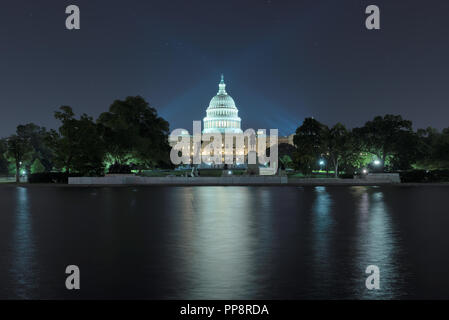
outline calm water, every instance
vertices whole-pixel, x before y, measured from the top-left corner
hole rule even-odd
[[[229,299],[328,299],[449,298],[449,187],[175,187],[128,187],[120,188],[30,187],[2,186],[0,190],[0,298],[58,298]],[[76,292],[65,290],[65,267],[72,263],[81,268],[81,290]],[[378,265],[381,273],[381,289],[375,292],[365,289],[365,270],[368,265]]]

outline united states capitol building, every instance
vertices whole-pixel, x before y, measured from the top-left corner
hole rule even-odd
[[[243,148],[236,147],[235,142],[232,148],[228,148],[225,141],[224,134],[243,134],[242,125],[242,120],[239,116],[239,111],[233,98],[228,93],[226,90],[226,85],[223,74],[218,85],[218,93],[212,98],[206,111],[206,116],[203,120],[203,134],[216,134],[218,133],[222,135],[222,149],[223,164],[226,154],[226,150],[232,150],[233,155],[241,155],[248,156],[249,144],[255,144],[257,147],[257,137],[261,136],[260,130],[254,137],[254,142],[249,138],[245,140]],[[278,137],[278,144],[285,143],[293,145],[293,138],[294,134],[287,137]],[[207,160],[207,151],[204,150],[208,143],[203,141],[201,153]],[[234,162],[234,167],[244,166],[244,163],[240,163]],[[266,143],[266,147],[269,147],[269,139],[267,136]],[[183,135],[192,137],[186,130]],[[176,142],[170,140],[170,145],[173,146]],[[215,165],[206,162],[204,165],[214,166]],[[191,149],[191,153],[193,154],[195,150]]]
[[[203,120],[203,124],[204,128],[203,133],[214,133],[218,132],[223,133],[244,133],[241,129],[241,119],[238,115],[238,110],[234,100],[226,91],[226,85],[224,81],[224,77],[222,74],[219,86],[219,92],[212,98],[206,111],[207,116]]]

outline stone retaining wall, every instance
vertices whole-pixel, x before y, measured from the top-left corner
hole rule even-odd
[[[400,175],[397,173],[371,173],[360,179],[361,180],[365,180],[369,182],[376,181],[388,181],[394,183],[400,183]]]
[[[257,184],[263,185],[270,184],[283,184],[287,183],[287,177],[269,176],[247,177],[166,177],[150,177],[128,176],[112,176],[108,177],[69,177],[69,184],[88,185],[238,185],[242,184],[246,185]]]
[[[390,184],[400,182],[391,176],[377,176],[368,178],[358,179],[319,178],[288,178],[285,176],[242,176],[220,177],[143,177],[131,175],[121,175],[117,176],[95,177],[69,177],[69,185],[288,185],[358,185],[381,184]]]

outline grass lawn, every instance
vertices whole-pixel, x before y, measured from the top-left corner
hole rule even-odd
[[[0,183],[11,183],[15,182],[15,177],[0,177]]]
[[[190,173],[190,171],[184,171],[166,170],[146,170],[136,175],[140,176],[147,177],[156,177],[175,176],[183,176],[187,173]]]
[[[237,176],[243,175],[245,172],[245,170],[241,169],[230,169],[226,170],[218,169],[200,169],[199,172],[201,177],[220,177],[223,175],[223,171],[232,171],[232,175]]]
[[[334,172],[330,170],[328,175],[326,171],[313,171],[312,174],[307,176],[299,172],[287,172],[287,176],[289,177],[296,178],[334,178]]]
[[[190,176],[192,170],[146,170],[141,173],[137,175],[147,177],[156,177],[177,176],[185,176],[186,174]],[[199,177],[221,177],[223,173],[223,169],[199,169]],[[239,176],[244,174],[245,170],[241,169],[229,170],[232,171],[232,175]]]

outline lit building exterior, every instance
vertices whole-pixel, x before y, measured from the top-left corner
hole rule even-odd
[[[199,166],[216,166],[220,167],[224,166],[226,156],[232,156],[234,159],[234,164],[229,167],[244,166],[247,161],[248,150],[255,150],[254,146],[257,150],[258,142],[257,137],[265,137],[260,130],[256,131],[256,135],[252,136],[242,130],[241,125],[242,119],[238,116],[239,111],[234,100],[226,91],[226,85],[222,74],[217,94],[212,98],[206,111],[206,116],[203,120],[203,127],[202,134],[220,134],[222,137],[222,165],[213,165],[209,160],[213,158],[208,153],[207,147],[210,142],[209,140],[202,142],[201,151],[202,159],[206,162]],[[225,134],[239,136],[244,135],[244,147],[237,147],[235,138],[232,146],[226,145]],[[192,157],[195,153],[193,141],[191,134],[187,131],[183,130],[182,136],[190,138],[190,153]],[[278,137],[278,144],[283,143],[287,143],[293,145],[293,138],[294,134],[287,137]],[[235,162],[237,155],[244,157],[244,163],[239,163]],[[269,147],[270,140],[267,136],[265,149]],[[176,144],[177,140],[174,140],[169,142],[172,147]],[[183,153],[188,151],[183,148]],[[228,149],[228,155],[226,152]]]
[[[216,96],[211,99],[209,106],[206,111],[207,115],[203,120],[203,127],[204,125],[203,133],[244,133],[241,129],[241,119],[238,115],[238,110],[233,99],[226,91],[226,85],[222,74],[219,86],[219,90]]]
[[[203,134],[209,134],[218,133],[222,135],[222,162],[225,163],[225,156],[229,155],[234,157],[234,165],[238,166],[246,163],[236,163],[235,160],[238,155],[246,157],[248,150],[248,143],[247,140],[243,148],[237,148],[234,142],[230,149],[225,140],[225,134],[233,134],[242,135],[243,133],[241,126],[241,119],[238,115],[238,110],[234,100],[226,91],[226,86],[223,75],[221,75],[221,80],[219,84],[219,89],[216,95],[212,98],[206,111],[206,116],[203,120]],[[206,142],[203,143],[201,153],[204,159],[212,159],[205,148],[210,143]],[[212,165],[206,161],[206,165]]]

